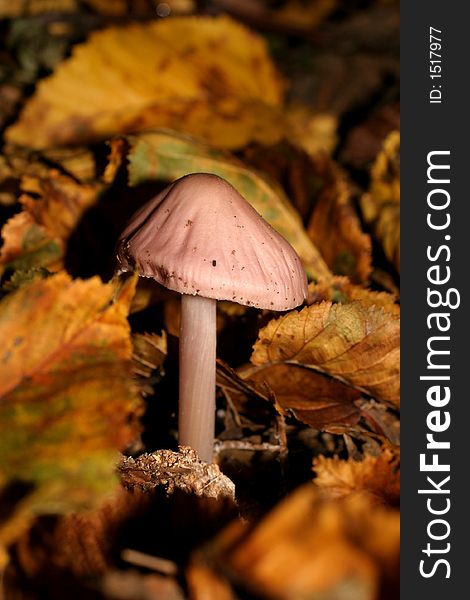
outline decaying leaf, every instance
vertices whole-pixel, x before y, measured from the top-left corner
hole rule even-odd
[[[374,501],[398,507],[400,498],[400,471],[399,467],[400,455],[398,449],[391,447],[385,447],[378,456],[366,455],[362,461],[349,460],[342,460],[337,457],[331,458],[320,456],[314,459],[315,483],[328,498],[339,498],[353,493],[366,494]]]
[[[366,222],[370,224],[376,237],[381,241],[386,256],[399,272],[400,268],[400,162],[399,158],[400,144],[400,132],[394,131],[385,139],[382,150],[373,166],[371,175],[372,179],[368,193],[364,194],[361,199],[361,208]]]
[[[137,435],[138,427],[135,416],[141,411],[139,397],[131,377],[130,361],[132,352],[127,315],[135,284],[133,280],[127,283],[114,301],[115,289],[111,284],[104,285],[96,278],[86,281],[73,281],[63,272],[44,280],[36,281],[9,294],[0,302],[0,337],[2,341],[0,364],[0,488],[6,489],[17,480],[32,488],[12,510],[11,518],[0,531],[0,540],[5,544],[18,534],[18,526],[12,527],[10,522],[23,523],[34,513],[59,512],[96,503],[117,484],[114,471],[118,450],[124,448]]]
[[[362,231],[358,217],[350,201],[350,191],[346,179],[332,160],[325,156],[316,158],[317,167],[323,179],[323,185],[319,193],[314,210],[308,225],[308,235],[320,250],[329,267],[335,274],[346,275],[355,283],[366,283],[371,271],[371,242],[369,236]]]
[[[305,366],[332,376],[357,388],[377,399],[399,406],[399,319],[379,307],[363,305],[360,300],[343,305],[335,305],[330,302],[324,302],[306,307],[300,312],[292,311],[272,321],[260,331],[251,359],[253,364],[258,365],[285,363]]]
[[[198,172],[213,173],[229,181],[277,231],[290,242],[300,256],[307,271],[316,279],[327,279],[332,275],[318,251],[305,232],[299,215],[287,198],[281,187],[263,175],[247,167],[232,156],[196,140],[168,131],[153,131],[126,138],[130,148],[127,155],[129,163],[128,169],[130,184],[134,186],[149,180],[157,179],[171,181],[189,173]],[[124,144],[118,140],[111,146],[111,167],[108,173],[108,182],[120,161],[119,154],[125,151]]]
[[[394,592],[386,597],[392,598],[398,590],[399,564],[399,515],[397,511],[375,505],[368,497],[358,496],[333,500],[323,498],[311,483],[299,489],[272,510],[258,525],[247,530],[238,524],[230,527],[195,559],[210,565],[217,572],[223,573],[240,588],[270,600],[293,600],[297,598],[331,598],[363,600],[379,600],[385,587]]]
[[[42,176],[36,175],[29,176],[23,179],[23,188],[27,193],[22,196],[20,200],[24,210],[12,217],[3,227],[2,234],[4,243],[0,251],[0,274],[7,269],[25,271],[34,268],[46,268],[50,271],[59,271],[63,266],[64,254],[68,238],[85,210],[95,203],[100,192],[103,188],[103,184],[80,184],[70,177],[52,169]]]
[[[182,130],[198,135],[221,146],[232,148],[243,146],[248,140],[257,139],[269,142],[279,136],[279,107],[282,100],[282,84],[261,38],[225,15],[215,18],[179,17],[123,27],[115,27],[92,33],[88,42],[75,47],[71,58],[62,63],[51,77],[39,83],[36,93],[27,103],[18,122],[8,129],[6,136],[13,143],[37,148],[102,139],[114,134],[161,126]]]
[[[394,316],[400,316],[400,307],[396,302],[397,299],[395,295],[387,292],[379,292],[373,291],[358,285],[352,284],[347,277],[335,277],[328,281],[309,284],[307,303],[309,305],[325,301],[330,301],[344,304],[350,302],[359,301],[365,306],[371,306],[380,307]]]
[[[299,420],[316,429],[328,431],[331,427],[339,424],[346,425],[355,425],[359,421],[360,412],[355,403],[361,396],[360,392],[339,381],[326,377],[321,374],[301,365],[282,364],[266,364],[262,366],[243,370],[240,374],[246,382],[257,387],[261,390],[266,390],[265,395],[273,394],[277,406],[286,412],[290,412]]]

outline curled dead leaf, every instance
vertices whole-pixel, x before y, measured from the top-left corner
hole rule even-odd
[[[398,506],[400,498],[400,470],[399,466],[400,458],[399,450],[395,447],[384,447],[378,456],[366,455],[362,461],[349,460],[342,460],[337,457],[331,458],[320,456],[314,459],[313,467],[316,475],[314,482],[328,498],[333,498],[343,497],[355,493],[366,494],[374,501],[393,506]]]

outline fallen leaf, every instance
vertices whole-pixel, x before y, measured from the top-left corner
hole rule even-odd
[[[301,487],[273,509],[259,524],[249,528],[235,524],[226,529],[204,552],[204,561],[217,573],[223,574],[238,589],[271,600],[293,600],[297,598],[333,598],[363,600],[378,600],[383,597],[383,589],[398,591],[399,571],[399,511],[378,506],[362,495],[334,500],[323,498],[313,484]]]
[[[400,307],[397,303],[397,298],[393,293],[373,291],[363,287],[351,283],[347,277],[335,277],[328,281],[309,284],[308,291],[307,304],[310,305],[324,301],[330,301],[343,304],[355,301],[360,301],[363,306],[371,306],[380,307],[394,316],[400,316]]]
[[[337,275],[346,275],[355,283],[367,283],[371,270],[371,242],[369,236],[362,231],[359,219],[351,203],[349,187],[344,175],[330,158],[321,156],[316,159],[316,169],[322,178],[323,184],[317,198],[314,210],[309,222],[307,231],[311,239],[319,249],[331,270]]]
[[[96,504],[116,485],[115,467],[119,451],[133,440],[139,430],[136,418],[140,410],[140,400],[131,377],[131,346],[127,316],[135,284],[133,279],[125,285],[113,303],[116,289],[112,284],[103,284],[96,278],[86,281],[73,281],[63,272],[44,280],[36,281],[9,294],[0,302],[0,336],[3,342],[0,364],[0,490],[18,481],[31,488],[12,509],[10,518],[0,530],[0,539],[3,544],[11,542],[34,514],[66,511]]]
[[[399,156],[400,146],[400,132],[394,131],[385,139],[382,150],[374,163],[371,174],[371,182],[369,191],[361,197],[361,209],[365,220],[371,227],[376,237],[381,241],[384,252],[389,261],[393,264],[398,272],[400,271],[400,160]]]
[[[316,475],[314,482],[328,498],[338,498],[355,493],[366,494],[374,501],[397,507],[400,499],[400,454],[396,448],[384,447],[378,456],[366,455],[362,461],[349,460],[342,460],[337,457],[331,458],[320,456],[314,459],[313,468]]]
[[[364,305],[359,300],[343,305],[324,302],[306,307],[299,312],[292,311],[272,321],[260,331],[258,339],[254,346],[251,362],[256,365],[284,363],[303,365],[336,378],[380,400],[388,402],[395,406],[399,406],[399,319],[380,308]]]
[[[16,144],[40,148],[73,143],[83,143],[121,133],[161,126],[190,132],[226,148],[239,147],[254,139],[272,142],[284,130],[279,108],[282,102],[282,82],[269,56],[263,39],[226,16],[215,17],[178,17],[124,27],[114,27],[92,33],[88,41],[75,47],[71,58],[63,62],[52,76],[40,82],[34,95],[27,103],[18,121],[6,131],[7,139]]]
[[[361,396],[360,392],[336,380],[328,378],[321,374],[299,365],[285,364],[267,364],[262,366],[244,370],[240,372],[241,377],[248,383],[265,390],[265,394],[269,397],[269,392],[274,396],[276,405],[285,411],[291,412],[299,420],[316,429],[328,431],[330,427],[338,424],[347,425],[356,425],[360,418],[360,412],[355,403]]]
[[[201,142],[173,132],[163,131],[155,131],[125,138],[130,146],[127,156],[129,163],[128,170],[130,185],[134,186],[153,179],[172,181],[189,173],[200,172],[213,173],[229,181],[239,192],[294,248],[300,257],[308,273],[316,279],[327,279],[332,275],[318,251],[305,232],[300,216],[285,195],[281,187],[263,175],[249,168],[232,156]],[[116,154],[126,149],[122,142],[118,141],[119,149],[115,146],[111,152],[112,162],[107,181],[115,173],[119,160]]]
[[[27,271],[33,268],[46,268],[50,271],[57,271],[63,268],[64,254],[69,236],[85,211],[96,202],[99,193],[103,188],[103,184],[80,184],[70,177],[55,170],[51,170],[46,174],[26,176],[23,181],[23,189],[28,192],[19,198],[24,210],[11,218],[2,228],[3,245],[0,251],[0,275],[7,270]]]

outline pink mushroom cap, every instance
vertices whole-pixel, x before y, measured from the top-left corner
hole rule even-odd
[[[196,295],[219,300],[229,300],[240,304],[279,311],[289,310],[301,304],[307,296],[307,279],[299,257],[289,243],[261,217],[251,205],[224,179],[212,174],[196,173],[178,179],[145,205],[133,216],[118,243],[118,272],[136,271],[142,276],[152,278],[165,287],[183,294]]]

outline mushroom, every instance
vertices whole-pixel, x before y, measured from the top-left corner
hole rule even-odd
[[[119,239],[117,252],[118,272],[137,271],[140,276],[152,278],[165,287],[182,294],[180,338],[179,406],[179,443],[193,447],[204,461],[212,461],[215,421],[216,331],[216,300],[227,300],[250,306],[278,311],[289,310],[301,304],[307,295],[307,279],[299,258],[294,250],[226,180],[212,174],[196,173],[178,179],[140,209],[132,218]]]

